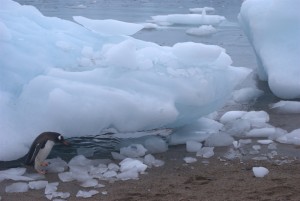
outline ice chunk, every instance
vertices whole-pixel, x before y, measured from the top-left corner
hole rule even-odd
[[[26,168],[11,168],[9,169],[0,171],[0,181],[7,179],[9,179],[17,181],[29,181],[33,180],[32,178],[25,176],[21,176],[25,174],[26,170]]]
[[[100,192],[96,190],[85,191],[79,190],[76,195],[76,197],[88,198],[93,196],[94,195],[98,194]]]
[[[127,170],[120,173],[116,176],[118,179],[125,180],[134,179],[138,179],[138,172],[136,170],[132,169],[131,170]]]
[[[68,168],[68,164],[63,160],[60,158],[55,158],[53,159],[48,159],[46,160],[49,164],[46,169],[48,172],[52,173],[56,173],[63,172]]]
[[[191,28],[186,30],[186,33],[191,35],[202,36],[206,36],[211,35],[217,32],[217,29],[210,25],[201,25],[200,27],[196,28]]]
[[[213,156],[214,154],[214,147],[204,147],[196,153],[196,157],[197,156],[205,158],[209,158]]]
[[[8,193],[14,193],[27,192],[29,189],[29,187],[27,183],[21,182],[17,182],[5,187],[5,192]]]
[[[247,103],[251,101],[254,101],[260,96],[264,93],[263,91],[255,88],[249,87],[245,88],[244,88],[234,91],[233,94],[233,100],[238,103]]]
[[[127,147],[122,147],[120,150],[120,154],[125,156],[134,158],[142,156],[144,156],[147,150],[143,145],[139,144],[133,144]]]
[[[152,136],[148,138],[147,138],[143,144],[144,144],[145,148],[147,151],[147,153],[162,153],[167,151],[168,150],[168,146],[165,140],[164,140],[160,137],[156,136]]]
[[[72,172],[61,172],[63,173],[59,173],[58,176],[61,181],[66,182],[73,181],[74,180]]]
[[[93,31],[100,33],[115,35],[132,35],[144,28],[143,27],[142,25],[115,20],[111,19],[101,20],[94,20],[90,19],[80,16],[74,16],[73,18],[76,22]]]
[[[91,179],[87,180],[80,184],[80,186],[85,187],[93,187],[97,185],[98,185],[98,180],[94,179]]]
[[[276,134],[276,128],[260,128],[256,129],[253,129],[246,133],[246,136],[249,137],[269,137]]]
[[[252,147],[255,151],[259,151],[261,148],[261,146],[259,145],[253,145]]]
[[[153,167],[151,166],[158,167],[164,165],[164,161],[156,159],[153,155],[149,154],[147,154],[144,158],[144,163],[149,167]]]
[[[117,172],[113,170],[110,170],[106,172],[103,174],[103,177],[107,178],[111,178],[116,176],[117,174]]]
[[[38,181],[33,181],[28,183],[30,189],[35,189],[37,190],[45,188],[48,184],[48,181],[42,180]]]
[[[247,113],[246,111],[229,111],[222,115],[221,119],[220,117],[220,122],[224,124],[230,122],[234,121],[235,120],[239,119]]]
[[[191,8],[188,10],[192,13],[202,13],[204,10],[207,14],[209,12],[213,12],[216,10],[212,7],[203,7],[201,8]]]
[[[281,143],[289,144],[300,145],[300,129],[296,129],[291,132],[281,136],[276,139],[276,141],[280,142]]]
[[[251,121],[251,123],[264,123],[269,121],[269,116],[267,112],[263,111],[251,111],[246,113],[240,118],[245,119]]]
[[[187,163],[192,163],[197,162],[197,159],[193,157],[184,157],[184,159],[183,160]]]
[[[273,140],[267,140],[269,139],[265,140],[258,140],[256,141],[260,144],[267,145],[273,143]]]
[[[111,154],[113,158],[113,159],[118,160],[122,160],[126,158],[127,157],[119,153],[115,152],[111,152]]]
[[[53,191],[55,192],[52,192],[48,194],[46,194],[46,197],[50,200],[54,198],[59,197],[63,199],[69,198],[70,197],[70,193],[68,192],[59,192]]]
[[[299,80],[300,70],[299,66],[300,60],[300,42],[299,35],[300,25],[299,20],[300,16],[299,11],[299,5],[295,6],[293,0],[282,1],[280,0],[268,0],[264,1],[256,0],[248,0],[243,2],[240,12],[239,19],[241,26],[248,37],[253,47],[256,54],[259,67],[258,71],[260,79],[267,81],[272,92],[277,96],[284,99],[300,98],[300,84]],[[281,67],[285,65],[285,69]]]
[[[217,25],[221,23],[221,22],[225,20],[225,17],[217,15],[213,15],[191,14],[170,14],[168,15],[162,15],[152,16],[153,21],[158,24],[161,25],[183,24],[190,25]]]
[[[228,146],[232,144],[234,140],[233,137],[232,137],[226,133],[221,132],[219,133],[215,133],[209,136],[205,141],[205,146],[211,147]]]
[[[82,155],[78,155],[74,157],[69,161],[68,165],[71,166],[86,166],[94,164],[92,162],[92,160],[86,158],[86,157]]]
[[[273,109],[279,113],[285,114],[289,113],[293,114],[294,113],[300,113],[300,101],[280,101],[276,103],[275,103],[270,106],[271,109]]]
[[[245,136],[246,132],[250,130],[251,128],[251,122],[249,120],[240,119],[226,123],[223,129],[222,130],[227,133],[231,135],[232,136],[241,137]]]
[[[269,170],[267,168],[263,167],[253,167],[252,169],[255,177],[262,177],[266,176],[269,172]]]
[[[110,163],[109,165],[108,163],[108,169],[110,170],[117,171],[121,168],[116,164],[114,163]]]
[[[46,185],[45,192],[46,196],[48,194],[52,194],[52,193],[57,191],[57,186],[60,184],[57,182],[51,182],[53,183],[49,183]]]
[[[134,169],[135,170],[138,172],[143,172],[147,169],[147,165],[143,164],[140,160],[129,158],[128,158],[124,159],[124,160],[120,162],[120,171],[123,172]]]
[[[202,143],[195,141],[187,141],[186,144],[186,148],[187,152],[198,152],[202,147]]]

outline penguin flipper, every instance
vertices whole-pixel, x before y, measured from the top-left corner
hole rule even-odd
[[[37,155],[41,148],[43,148],[45,145],[45,143],[37,143],[37,145],[36,143],[34,147],[34,145],[32,146],[31,147],[27,155],[27,157],[25,163],[26,165],[30,165],[34,164],[35,159]]]

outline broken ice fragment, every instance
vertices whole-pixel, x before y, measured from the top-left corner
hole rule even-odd
[[[205,158],[209,158],[213,156],[214,154],[214,147],[203,147],[202,149],[197,152],[196,156],[199,156]]]
[[[269,170],[267,168],[263,167],[253,167],[252,169],[255,177],[262,177],[266,176],[269,172]]]
[[[94,195],[99,193],[99,191],[95,190],[85,191],[79,190],[76,195],[76,197],[80,197],[87,198],[92,197]]]
[[[30,184],[28,184],[30,189],[35,189],[37,190],[45,188],[48,184],[48,181],[44,181],[43,180],[39,181],[33,181],[28,183]]]
[[[5,191],[5,192],[9,193],[13,193],[26,192],[29,190],[29,187],[27,183],[23,182],[16,182],[18,183],[14,183],[8,186],[6,186]]]

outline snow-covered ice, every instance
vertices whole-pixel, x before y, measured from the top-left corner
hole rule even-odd
[[[23,182],[17,182],[15,183],[14,183],[5,187],[5,192],[10,193],[20,193],[27,192],[29,189],[29,187],[27,183]]]
[[[245,0],[242,5],[239,16],[239,20],[241,25],[253,46],[256,54],[259,67],[258,71],[260,79],[268,81],[268,84],[272,92],[278,97],[286,99],[300,98],[300,79],[299,81],[300,70],[299,66],[300,60],[300,37],[300,25],[299,21],[300,17],[299,8],[300,10],[300,4],[296,3],[292,0],[283,1],[279,0],[268,0],[264,1],[256,0]]]
[[[193,121],[216,110],[226,103],[235,87],[248,76],[251,70],[240,67],[233,67],[231,59],[224,49],[219,46],[188,42],[184,43],[178,43],[170,47],[134,39],[129,36],[121,35],[135,32],[133,27],[143,27],[142,25],[122,23],[122,31],[114,31],[103,34],[103,30],[119,26],[121,22],[114,21],[106,26],[101,21],[78,17],[73,18],[81,24],[52,17],[44,17],[35,7],[19,4],[10,0],[2,0],[0,11],[1,30],[0,39],[0,67],[0,113],[1,131],[6,134],[1,141],[0,152],[0,160],[10,160],[19,158],[27,152],[32,141],[38,134],[46,130],[61,132],[66,138],[78,136],[99,134],[102,130],[112,127],[121,132],[131,132],[161,128],[177,128]],[[219,23],[224,20],[223,16],[190,14],[191,15],[167,16],[167,21],[178,18],[184,23],[188,21],[196,24],[196,20],[189,20],[194,16],[199,19],[201,23],[210,24]]]
[[[269,172],[269,170],[267,168],[263,167],[253,167],[252,170],[254,174],[255,177],[262,177],[266,176]]]

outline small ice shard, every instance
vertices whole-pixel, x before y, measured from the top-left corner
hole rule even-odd
[[[205,146],[212,147],[228,146],[232,144],[234,140],[232,136],[231,136],[226,133],[221,132],[217,133],[214,133],[209,136],[205,141]]]
[[[55,158],[51,159],[48,159],[46,160],[49,164],[46,169],[48,172],[55,173],[63,172],[68,168],[68,164],[63,160],[60,158]]]
[[[214,154],[214,147],[204,147],[196,153],[196,156],[199,156],[205,158],[209,158],[213,156]]]
[[[111,152],[111,154],[113,158],[113,159],[118,160],[123,160],[127,157],[121,154],[116,152]]]
[[[183,160],[187,163],[193,163],[197,161],[197,159],[193,157],[184,157],[184,159]]]
[[[120,173],[116,176],[118,179],[125,180],[134,179],[138,179],[138,175],[139,175],[137,170],[135,169],[129,169],[131,170],[127,170]]]
[[[151,168],[152,166],[156,167],[160,167],[160,166],[164,165],[164,161],[156,159],[153,155],[149,154],[147,154],[144,158],[144,162],[147,166]]]
[[[11,168],[6,170],[0,171],[0,181],[4,180],[5,179],[10,179],[16,181],[32,181],[33,179],[29,177],[25,176],[21,176],[26,172],[26,168]]]
[[[276,103],[271,105],[270,108],[273,109],[279,113],[284,114],[289,114],[289,113],[293,114],[300,113],[300,102],[298,101],[280,101]]]
[[[267,145],[273,143],[273,140],[266,139],[264,140],[258,140],[256,141],[260,144]]]
[[[14,193],[27,192],[29,189],[29,187],[27,183],[23,182],[16,182],[18,183],[14,183],[8,186],[6,186],[5,191],[7,193]]]
[[[74,179],[72,173],[73,172],[61,172],[63,173],[59,173],[58,176],[61,181],[66,182],[73,181]]]
[[[50,194],[56,191],[57,190],[57,186],[60,184],[57,182],[52,182],[54,183],[49,183],[46,185],[45,192],[46,196],[48,194]]]
[[[195,141],[189,140],[191,141],[187,141],[186,144],[186,151],[189,152],[198,152],[202,147],[202,143],[198,142],[199,141]]]
[[[100,192],[96,190],[85,191],[79,190],[76,195],[76,197],[80,197],[87,198],[92,197],[92,196],[97,194]]]
[[[87,180],[80,184],[82,185],[79,186],[86,187],[93,187],[97,185],[98,185],[98,180],[94,179],[90,179],[88,180]]]
[[[46,197],[50,200],[54,198],[61,197],[59,198],[65,199],[70,197],[70,193],[68,192],[57,192],[55,191],[49,194],[46,194]]]
[[[106,186],[103,184],[98,183],[95,187],[94,185],[94,188],[102,188]]]
[[[120,148],[120,154],[128,157],[134,158],[142,156],[144,156],[147,150],[143,145],[139,144],[133,144],[127,147],[124,147]]]
[[[262,177],[266,176],[269,172],[269,170],[267,168],[263,167],[253,167],[252,169],[255,177]]]
[[[109,165],[108,163],[108,169],[110,170],[117,171],[121,168],[116,164],[114,163],[110,163]]]
[[[117,174],[117,172],[113,170],[110,170],[106,172],[103,174],[103,177],[107,178],[111,178],[116,176]]]
[[[109,193],[106,191],[102,191],[101,194],[103,195],[107,195]]]
[[[138,172],[143,172],[147,169],[147,165],[143,164],[140,160],[129,158],[128,158],[124,159],[124,160],[120,162],[120,171],[123,172],[134,169]]]
[[[150,136],[145,140],[144,145],[145,149],[149,152],[147,153],[162,153],[167,151],[168,150],[168,146],[165,140],[164,141],[161,137],[155,136]]]
[[[30,189],[35,189],[37,190],[45,188],[48,184],[48,181],[41,180],[39,181],[33,181],[28,183],[30,184],[28,184]]]

